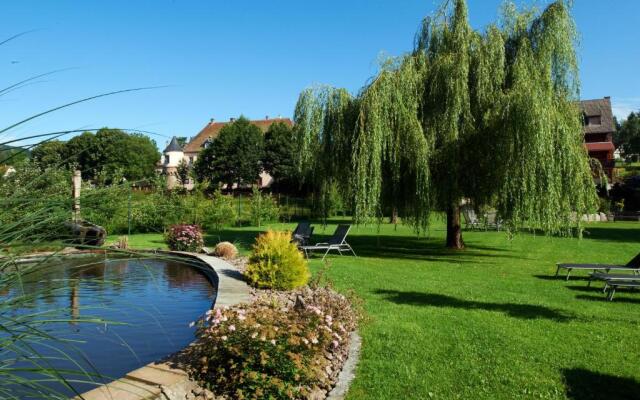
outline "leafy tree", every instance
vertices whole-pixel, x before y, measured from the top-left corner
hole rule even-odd
[[[616,142],[616,146],[621,147],[622,153],[626,156],[637,154],[640,154],[640,111],[638,112],[631,112],[626,120],[625,120],[619,125],[613,141]]]
[[[118,129],[103,128],[94,133],[86,132],[71,139],[65,144],[61,155],[67,165],[81,170],[84,179],[109,182],[124,177],[131,181],[135,181],[155,176],[155,165],[160,157],[155,142],[146,136],[139,134],[130,134]]]
[[[225,125],[207,147],[202,150],[194,166],[195,173],[199,181],[209,181],[212,185],[225,184],[231,187],[234,183],[239,185],[246,184],[252,184],[257,180],[262,169],[262,160],[264,153],[264,138],[260,129],[243,116],[232,123]]]
[[[65,143],[64,156],[66,163],[73,168],[77,168],[81,170],[83,179],[95,179],[101,168],[98,162],[97,149],[95,137],[95,134],[89,132],[85,132],[72,138]]]
[[[15,147],[3,144],[0,143],[0,165],[12,165],[21,164],[28,159],[30,155],[30,151],[19,147]]]
[[[177,166],[175,175],[180,185],[184,185],[188,183],[191,171],[190,165],[184,160],[186,159],[182,159]]]
[[[64,142],[57,140],[52,140],[43,142],[34,148],[31,153],[33,162],[34,162],[43,170],[52,167],[59,167],[66,164],[65,154],[66,155]]]
[[[218,187],[213,193],[211,199],[211,208],[209,213],[207,214],[206,219],[207,224],[213,227],[216,231],[220,231],[224,225],[231,225],[235,223],[237,218],[236,209],[233,203],[233,197],[230,195],[223,195]]]
[[[392,210],[415,226],[418,232],[427,229],[431,210],[445,210],[447,218],[447,247],[463,249],[459,204],[465,198],[476,206],[493,205],[511,231],[526,226],[552,232],[568,232],[577,223],[575,217],[596,207],[596,196],[587,155],[583,145],[582,125],[577,104],[579,86],[575,51],[576,31],[566,0],[556,0],[540,13],[528,11],[520,14],[511,4],[505,7],[501,25],[492,25],[481,31],[472,30],[468,22],[466,1],[446,1],[440,13],[426,20],[417,35],[414,52],[384,62],[379,73],[353,98],[343,89],[306,90],[300,95],[295,114],[298,167],[301,172],[311,166],[323,184],[350,176],[348,194],[354,203],[356,222],[382,217],[384,210]],[[318,169],[328,159],[336,162]]]
[[[181,148],[184,148],[187,143],[187,137],[176,137],[177,141]]]
[[[274,186],[280,189],[285,189],[291,186],[296,179],[297,175],[297,169],[295,163],[294,152],[296,151],[292,127],[282,122],[276,122],[271,125],[265,134],[265,151],[263,163],[264,170],[270,174],[274,180]]]

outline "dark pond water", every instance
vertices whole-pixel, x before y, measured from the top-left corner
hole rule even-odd
[[[188,325],[210,308],[215,298],[215,291],[207,276],[198,267],[177,261],[156,259],[134,260],[130,259],[102,261],[84,259],[46,267],[28,275],[23,285],[24,293],[32,297],[19,302],[19,306],[11,310],[11,317],[33,319],[58,319],[64,322],[45,323],[41,327],[57,339],[34,344],[36,351],[51,358],[47,361],[54,367],[98,372],[99,376],[91,379],[106,381],[121,377],[131,370],[162,358],[185,347],[194,340],[194,329]],[[8,349],[0,349],[0,366],[17,355]],[[43,383],[47,388],[67,394],[74,394],[57,383]],[[81,382],[72,384],[80,392],[94,388],[95,384]],[[0,293],[4,299],[15,297],[21,290],[13,289],[6,293]],[[93,316],[110,322],[96,323],[82,321]],[[87,381],[88,377],[69,374],[68,378]],[[58,339],[67,339],[73,342],[63,343]],[[80,365],[64,359],[68,356]],[[41,317],[33,317],[34,313],[43,313]],[[35,378],[24,372],[24,378]],[[21,398],[32,398],[22,393]]]

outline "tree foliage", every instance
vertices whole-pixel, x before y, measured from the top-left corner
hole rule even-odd
[[[595,190],[583,141],[580,115],[577,105],[579,87],[575,49],[576,31],[566,0],[557,0],[541,12],[530,10],[519,13],[511,3],[504,6],[502,21],[478,32],[469,26],[465,0],[444,2],[438,14],[425,20],[416,36],[414,52],[383,62],[378,74],[353,98],[343,89],[323,88],[307,89],[301,93],[295,113],[298,168],[307,178],[319,183],[352,177],[344,187],[354,203],[356,222],[379,217],[392,208],[421,231],[428,227],[430,211],[447,210],[449,226],[447,242],[454,247],[462,247],[459,219],[459,205],[464,198],[478,206],[491,204],[512,230],[527,226],[553,232],[566,232],[574,224],[575,216],[595,207]]]
[[[358,100],[352,96],[344,89],[338,89],[328,86],[317,86],[303,91],[300,95],[294,114],[295,126],[294,124],[295,164],[302,184],[306,184],[315,191],[314,196],[320,205],[319,210],[324,217],[328,216],[330,197],[337,192],[341,197],[350,198],[351,189],[348,177],[351,170],[351,162],[354,124],[357,116],[357,109]]]
[[[33,160],[39,164],[42,169],[65,166],[81,170],[84,179],[96,181],[117,181],[124,177],[129,180],[134,181],[152,177],[155,175],[155,168],[160,156],[154,141],[142,134],[130,134],[118,129],[102,128],[95,133],[85,132],[72,138],[68,142],[54,141],[43,142],[33,150]]]
[[[194,171],[199,181],[209,181],[212,185],[226,184],[230,187],[234,184],[252,184],[257,180],[262,169],[262,160],[264,152],[264,138],[260,129],[243,116],[232,123],[225,125],[207,147],[201,151],[195,164]]]
[[[180,185],[185,185],[188,183],[191,173],[191,167],[183,157],[176,168],[175,176],[177,180]]]
[[[43,168],[43,169],[50,166],[54,167],[63,165],[66,161],[64,158],[66,153],[65,142],[57,140],[52,140],[43,142],[34,148],[31,153],[33,162],[34,162]]]
[[[640,111],[638,112],[631,112],[626,120],[623,121],[618,128],[616,133],[614,136],[614,141],[617,147],[621,147],[622,153],[626,156],[640,154]]]
[[[27,160],[30,156],[30,151],[26,148],[19,147],[15,147],[3,144],[0,143],[0,166],[7,165],[12,165],[21,164]]]
[[[274,180],[274,186],[280,190],[290,188],[296,180],[297,176],[297,171],[294,158],[295,148],[293,132],[290,126],[282,122],[276,122],[271,124],[264,136],[265,144],[265,149],[263,163],[264,170],[272,176]]]

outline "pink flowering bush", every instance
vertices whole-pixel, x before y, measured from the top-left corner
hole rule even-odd
[[[240,399],[283,398],[288,399],[308,398],[312,393],[329,392],[347,355],[350,333],[355,329],[357,318],[348,299],[327,288],[311,289],[307,288],[286,294],[263,296],[252,303],[210,311],[198,324],[198,340],[192,350],[195,354],[195,376],[219,394]]]
[[[203,247],[204,243],[201,230],[198,225],[178,224],[170,227],[166,235],[165,239],[168,246],[171,250],[180,251],[197,252]]]

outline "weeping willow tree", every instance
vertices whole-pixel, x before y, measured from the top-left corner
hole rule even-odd
[[[320,211],[325,218],[328,214],[329,200],[332,190],[337,190],[343,198],[349,199],[351,194],[347,177],[351,169],[352,133],[357,107],[357,100],[344,89],[339,89],[328,86],[318,86],[301,92],[294,114],[295,130],[296,165],[302,182],[314,188],[314,194],[318,200]]]
[[[354,219],[358,222],[396,212],[420,231],[427,228],[431,210],[445,210],[447,218],[447,247],[464,248],[461,231],[460,208],[463,200],[475,205],[492,205],[511,230],[531,227],[554,233],[566,233],[579,222],[579,215],[595,207],[595,189],[583,140],[581,120],[578,107],[579,87],[575,49],[577,33],[565,0],[556,1],[540,12],[533,11],[519,12],[510,3],[504,7],[502,21],[478,32],[469,26],[465,0],[446,1],[436,16],[425,20],[416,37],[414,51],[383,64],[378,74],[352,100],[343,89],[306,90],[300,97],[295,114],[301,172],[306,167],[322,182],[343,178],[354,205]],[[335,98],[344,99],[337,107]],[[333,170],[327,163],[335,162]]]

